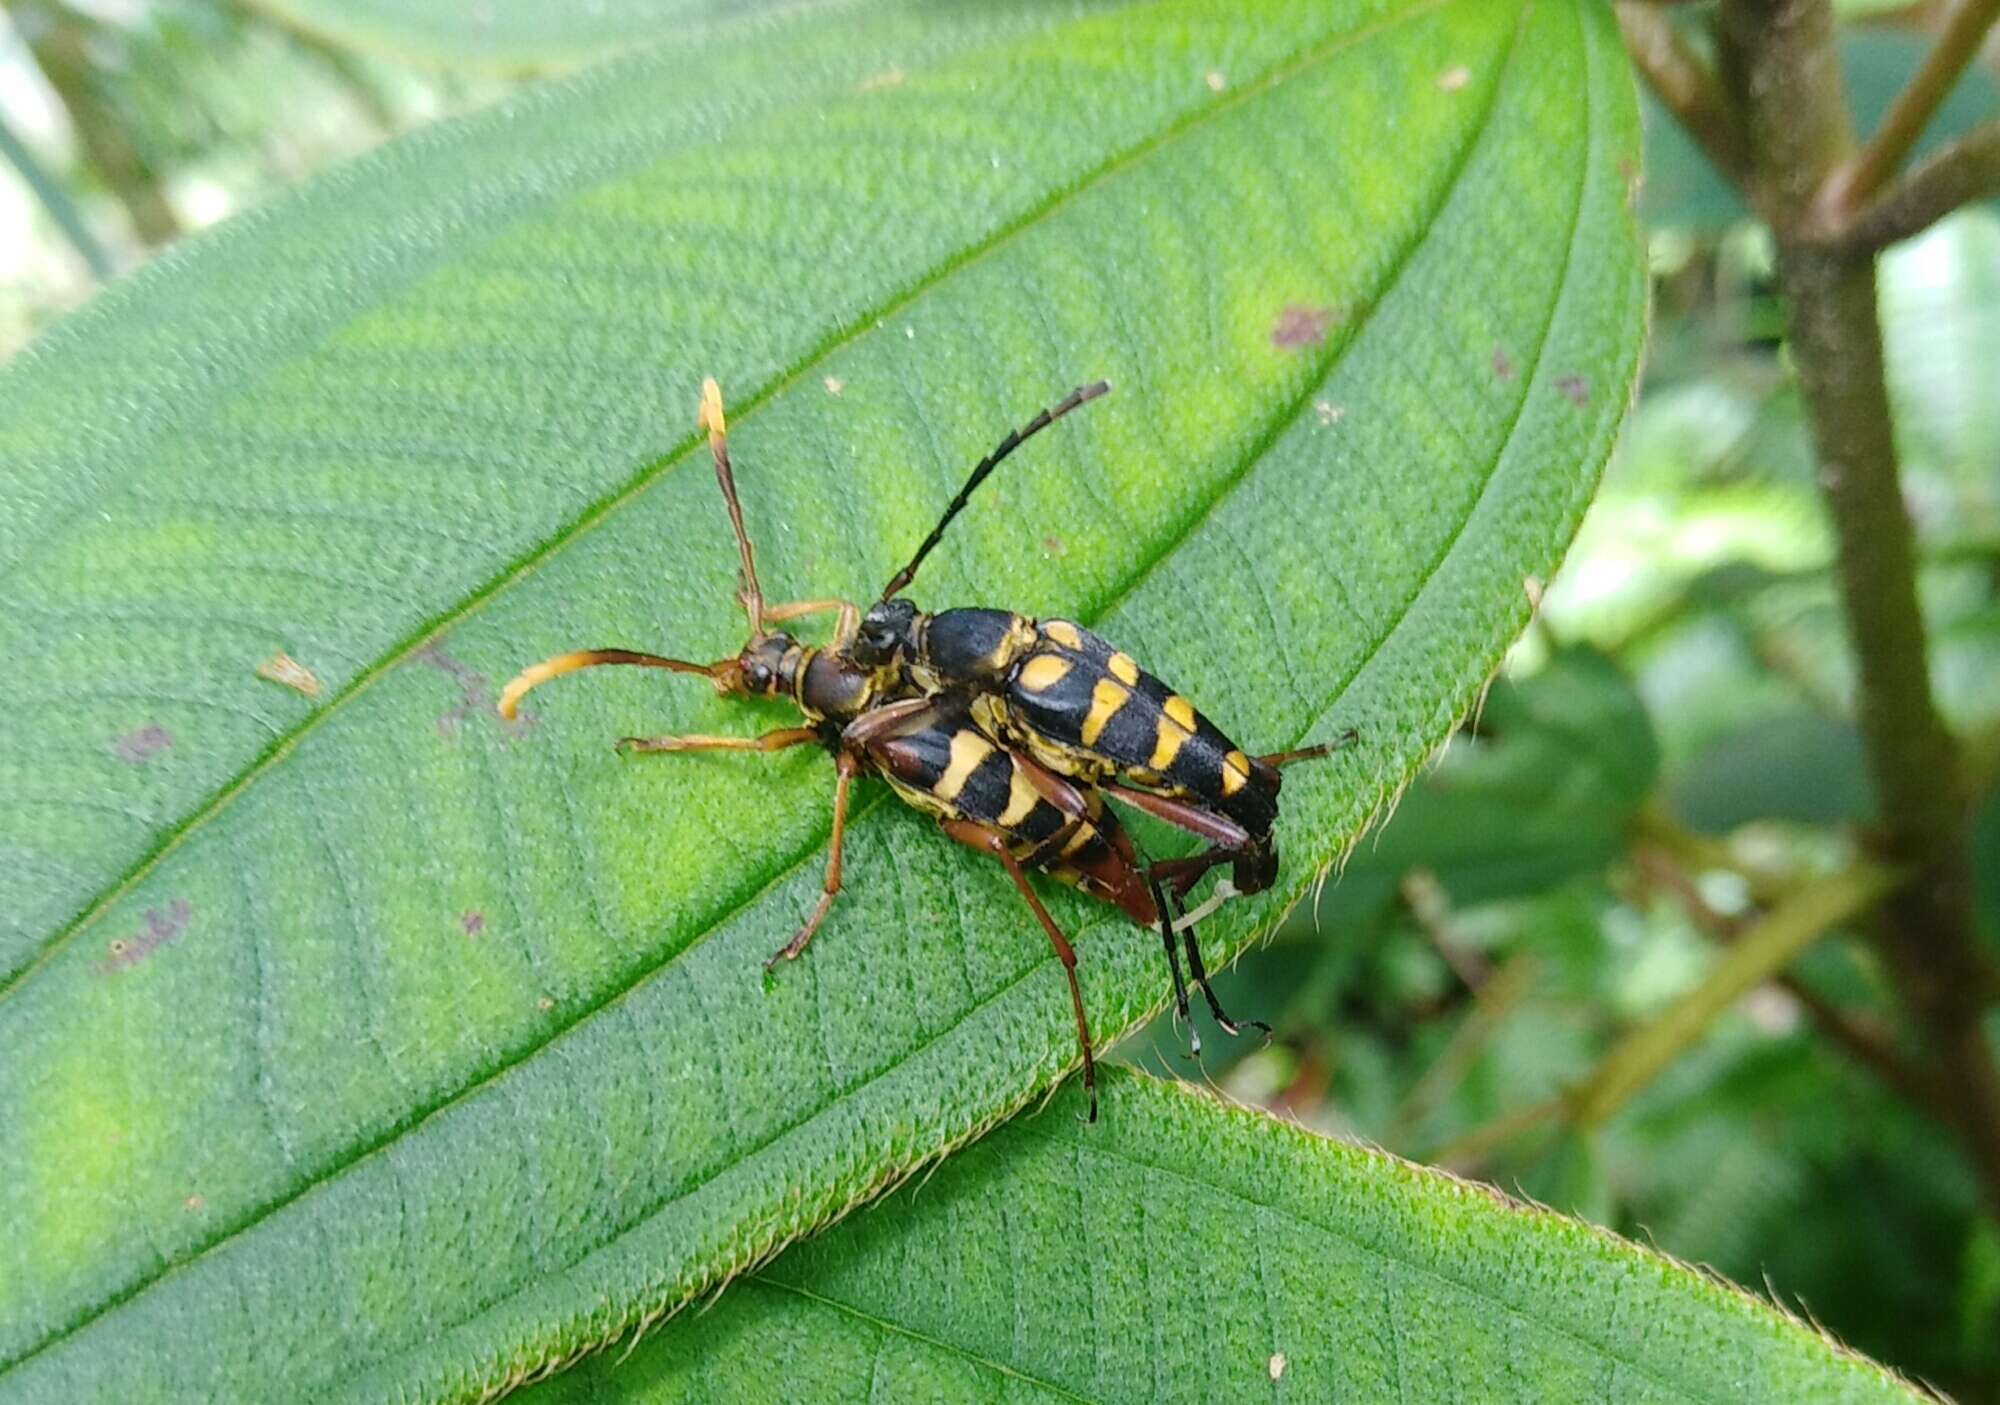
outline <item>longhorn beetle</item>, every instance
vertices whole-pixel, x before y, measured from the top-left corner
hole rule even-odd
[[[1284,765],[1324,756],[1353,740],[1353,730],[1332,741],[1261,756],[1249,756],[1189,702],[1102,638],[1064,619],[1037,620],[995,608],[957,608],[927,615],[900,594],[982,482],[1018,443],[1050,420],[1109,391],[1106,381],[1078,388],[1059,405],[1005,440],[976,466],[908,563],[894,575],[861,621],[849,655],[864,670],[900,670],[909,692],[970,691],[973,717],[989,734],[1024,752],[1051,771],[1102,791],[1209,842],[1209,848],[1192,856],[1148,865],[1147,874],[1165,918],[1169,908],[1159,880],[1168,880],[1176,904],[1209,867],[1232,865],[1230,887],[1217,892],[1254,893],[1268,888],[1277,878],[1278,856],[1273,832]],[[1189,923],[1182,928],[1190,971],[1220,1025],[1234,1035],[1238,1030],[1214,997]],[[1181,1015],[1188,1012],[1170,922],[1163,929]]]
[[[833,753],[836,779],[829,859],[820,898],[805,923],[765,964],[768,970],[804,951],[842,886],[842,849],[851,780],[865,770],[880,775],[905,802],[934,818],[948,837],[1000,862],[1049,938],[1069,982],[1092,1121],[1096,1115],[1093,1051],[1071,945],[1026,878],[1031,867],[1114,905],[1139,927],[1163,926],[1172,956],[1172,932],[1155,878],[1143,873],[1129,837],[1094,789],[1080,789],[980,729],[970,695],[934,692],[895,695],[901,676],[895,668],[863,668],[848,656],[860,612],[840,600],[813,600],[770,606],[764,603],[731,469],[719,389],[707,380],[700,413],[739,553],[739,599],[748,617],[751,635],[738,655],[705,665],[616,647],[559,654],[525,669],[503,689],[497,711],[511,720],[526,692],[554,678],[601,664],[642,666],[701,675],[724,696],[790,700],[807,722],[749,738],[700,735],[622,738],[617,747],[624,752],[773,751],[816,742]],[[775,623],[826,611],[837,615],[832,644],[819,649],[768,627]],[[1048,412],[1027,434],[1056,417]]]

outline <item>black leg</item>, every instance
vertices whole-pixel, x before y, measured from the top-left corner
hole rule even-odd
[[[1159,861],[1151,865],[1151,872],[1169,881],[1171,892],[1178,898],[1184,897],[1207,871],[1214,867],[1233,862],[1245,852],[1243,848],[1217,845],[1184,858]]]
[[[1163,888],[1149,865],[1146,878],[1158,911],[1166,956],[1172,977],[1175,994],[1175,1010],[1179,1019],[1188,1023],[1191,1043],[1189,1056],[1199,1058],[1200,1044],[1198,1032],[1193,1028],[1187,991],[1174,938],[1175,909],[1170,907]]]
[[[1260,1021],[1251,1020],[1240,1024],[1226,1014],[1214,993],[1200,955],[1194,930],[1191,924],[1182,932],[1190,972],[1195,983],[1201,991],[1218,1025],[1231,1036],[1239,1035],[1244,1025],[1260,1030],[1268,1037],[1272,1032],[1270,1026]]]

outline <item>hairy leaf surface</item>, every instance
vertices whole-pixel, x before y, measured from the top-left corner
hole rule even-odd
[[[1487,1400],[1911,1402],[1922,1397],[1886,1372],[1744,1293],[1608,1234],[1443,1175],[1120,1070],[1106,1082],[1103,1125],[1080,1126],[1081,1100],[1067,1092],[1042,1115],[1020,1118],[943,1167],[917,1192],[904,1191],[731,1287],[713,1311],[679,1317],[625,1360],[606,1354],[521,1397],[525,1405],[577,1402],[784,1401],[798,1398],[954,1401]]]

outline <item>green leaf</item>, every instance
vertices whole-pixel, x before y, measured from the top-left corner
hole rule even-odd
[[[956,1401],[1288,1399],[1362,1401],[1407,1399],[1916,1401],[1918,1392],[1749,1295],[1612,1235],[1371,1150],[1330,1141],[1191,1089],[1120,1072],[1106,1080],[1104,1123],[1079,1126],[1075,1096],[998,1131],[930,1179],[732,1286],[711,1312],[680,1316],[625,1360],[603,1355],[522,1396],[527,1403],[794,1400],[808,1381],[816,1398]]]
[[[1060,972],[1005,879],[866,783],[848,836],[847,889],[811,951],[764,986],[760,963],[799,923],[819,886],[832,788],[823,757],[616,757],[619,734],[760,729],[783,714],[728,705],[689,681],[609,669],[537,694],[531,721],[504,728],[490,710],[496,680],[557,649],[613,641],[711,659],[739,646],[733,553],[690,412],[703,373],[732,394],[732,447],[771,597],[870,596],[1000,431],[1083,378],[1108,375],[1118,392],[1034,443],[967,515],[920,585],[929,604],[988,601],[1099,624],[1258,750],[1361,727],[1360,744],[1286,782],[1283,881],[1206,929],[1219,962],[1291,903],[1466,712],[1574,530],[1630,396],[1645,299],[1627,192],[1637,133],[1629,72],[1595,0],[1374,4],[1155,5],[1086,14],[1022,4],[817,11],[615,63],[389,149],[185,246],[72,319],[1,378],[0,679],[0,1224],[0,1398],[471,1394],[684,1301],[1041,1094],[1076,1058]],[[1071,893],[1052,894],[1105,1040],[1161,1004],[1158,941]],[[277,650],[312,671],[316,698],[256,676]]]
[[[775,6],[772,0],[567,0],[566,4],[524,3],[519,0],[429,0],[421,4],[398,4],[391,0],[252,0],[281,22],[357,49],[434,62],[493,69],[536,70],[566,66],[686,34],[690,27],[711,24]]]

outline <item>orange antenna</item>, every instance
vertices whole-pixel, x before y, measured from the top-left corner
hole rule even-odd
[[[515,718],[521,698],[534,688],[553,679],[587,668],[602,665],[634,665],[702,675],[721,685],[720,669],[735,664],[733,659],[714,665],[704,665],[623,649],[595,649],[564,653],[529,666],[506,685],[497,703],[498,714],[509,721]]]
[[[755,569],[753,549],[748,537],[733,477],[726,439],[726,425],[721,394],[717,383],[712,377],[704,379],[697,420],[698,426],[706,431],[718,481],[739,548],[740,557],[739,598],[747,613],[753,640],[766,634],[762,592]]]

